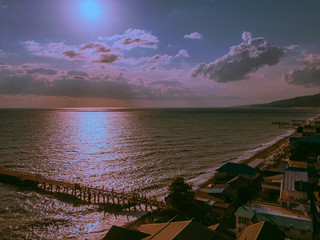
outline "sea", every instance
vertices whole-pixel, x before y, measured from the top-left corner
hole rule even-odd
[[[194,186],[204,181],[214,174],[215,169],[225,163],[241,161],[291,133],[291,129],[280,129],[271,122],[285,122],[293,120],[305,120],[319,114],[320,109],[282,109],[236,108],[123,109],[105,108],[70,108],[68,109],[0,109],[0,168],[12,169],[20,172],[36,174],[51,179],[117,190],[136,191],[150,196],[155,195],[161,198],[166,195],[166,188],[176,176],[181,176]],[[121,225],[146,213],[142,212],[106,212],[94,205],[77,205],[55,196],[0,182],[0,239],[100,239],[112,225]]]

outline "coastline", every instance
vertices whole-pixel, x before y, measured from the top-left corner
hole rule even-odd
[[[289,145],[289,139],[295,135],[297,131],[293,131],[291,134],[289,130],[282,138],[280,134],[277,138],[280,138],[272,144],[256,152],[251,156],[247,158],[241,160],[237,162],[249,165],[250,164],[259,159],[263,160],[258,164],[259,166],[259,170],[264,169],[270,165],[275,165],[280,164],[280,162],[284,159],[288,159],[289,157],[290,152]],[[197,185],[197,187],[206,187],[211,183],[214,181],[214,174],[213,176]],[[320,113],[306,120],[308,121],[312,121],[315,119],[320,117]]]
[[[262,159],[259,169],[267,167],[270,164],[278,164],[281,159],[285,159],[289,157],[289,140],[295,133],[295,132],[291,134],[282,138],[281,138],[271,145],[256,152],[254,155],[240,161],[239,162],[239,163],[248,164],[252,163],[258,159]],[[211,183],[214,181],[214,176],[211,176],[210,178],[203,182],[198,185],[197,187],[206,187]]]
[[[235,162],[246,164],[250,164],[259,159],[257,168],[261,170],[271,165],[276,165],[280,164],[284,160],[289,158],[290,151],[289,140],[292,137],[296,134],[296,131],[290,130],[278,136],[273,140],[271,144],[265,143],[266,147],[263,148],[257,151],[252,155],[247,157],[247,158],[236,161]],[[148,219],[148,214],[141,216],[134,220],[121,225],[121,226],[129,228],[135,226],[145,219]],[[211,177],[197,185],[196,187],[206,187],[215,180],[213,174]],[[308,120],[312,120],[320,116],[320,114],[315,116],[308,119]],[[109,230],[105,229],[103,232],[99,232],[104,234]]]

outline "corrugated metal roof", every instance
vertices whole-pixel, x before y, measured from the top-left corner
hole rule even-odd
[[[278,226],[292,228],[300,230],[313,230],[313,226],[311,218],[305,215],[301,217],[294,213],[287,214],[288,210],[281,208],[283,207],[270,206],[270,210],[265,207],[239,207],[235,214],[237,216],[251,219],[252,222],[257,222],[265,220],[274,224]]]
[[[305,191],[307,190],[305,186],[308,181],[308,174],[307,169],[303,168],[295,168],[289,167],[291,168],[286,169],[284,173],[284,188],[285,190],[296,191]],[[302,185],[301,186],[301,187],[298,186]]]

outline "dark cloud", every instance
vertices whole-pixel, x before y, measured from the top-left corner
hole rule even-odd
[[[55,80],[50,82],[44,79],[38,80],[35,79],[30,76],[16,76],[12,77],[0,77],[0,94],[8,94],[12,95],[21,94],[26,94],[50,96],[58,96],[81,97],[107,98],[122,99],[130,99],[135,98],[136,91],[134,87],[123,81],[118,82],[116,81],[100,81],[77,79],[69,79]]]
[[[95,53],[104,52],[111,52],[111,49],[106,47],[106,46],[103,45],[98,43],[89,43],[84,46],[79,48],[80,50],[93,49],[97,49],[93,52]]]
[[[21,94],[38,94],[42,95],[41,93],[47,89],[47,81],[40,81],[36,80],[30,76],[16,76],[12,77],[0,77],[0,94],[8,94],[12,95]]]
[[[115,54],[102,54],[99,59],[98,61],[94,61],[92,62],[101,63],[112,63],[118,60],[119,59],[119,55]]]
[[[183,85],[180,81],[176,80],[170,80],[172,81],[166,80],[157,80],[159,81],[154,81],[149,84],[152,85],[159,85],[173,87],[182,87]]]
[[[154,49],[158,47],[156,43],[160,42],[159,41],[157,37],[151,34],[151,33],[144,30],[138,29],[128,29],[122,34],[117,34],[112,36],[102,37],[97,38],[101,41],[111,42],[112,45],[116,48],[118,48],[122,50],[129,50],[133,48],[139,47],[144,48],[154,48]]]
[[[121,42],[121,44],[126,45],[132,44],[135,43],[146,43],[149,41],[138,38],[135,38],[133,39],[129,37],[127,38]]]
[[[27,70],[27,73],[32,74],[36,74],[51,75],[56,75],[57,73],[57,71],[53,69],[45,68],[33,68],[35,69],[31,69]]]
[[[85,72],[81,71],[72,70],[67,73],[69,76],[79,76],[86,77],[89,75]]]
[[[14,67],[9,65],[4,65],[0,70],[0,94],[11,95],[32,95],[45,96],[72,97],[81,98],[88,97],[95,98],[118,99],[128,100],[132,99],[155,100],[182,99],[190,96],[190,89],[186,88],[183,83],[177,80],[160,80],[151,82],[147,80],[135,81],[126,79],[122,74],[115,76],[106,75],[104,76],[93,76],[81,71],[70,71],[64,75],[60,74],[64,72],[59,72],[54,77],[46,75],[35,76],[26,72],[29,70],[21,71],[23,66]]]
[[[200,64],[193,69],[192,75],[193,77],[200,76],[204,77],[208,79],[213,80],[217,82],[226,82],[239,80],[246,79],[250,73],[254,72],[265,65],[269,65],[269,66],[277,64],[282,56],[284,56],[284,50],[281,48],[272,46],[263,38],[252,38],[251,33],[245,31],[242,35],[243,42],[236,46],[231,46],[229,53],[218,59],[213,62],[207,64],[203,63]]]
[[[152,60],[158,60],[162,58],[160,55],[155,55],[157,56],[152,57]]]
[[[77,53],[73,50],[68,50],[70,51],[66,51],[62,52],[63,55],[67,57],[72,59],[79,58],[84,58],[78,53]]]
[[[319,87],[320,85],[320,56],[314,55],[309,55],[302,60],[303,64],[303,66],[299,68],[294,69],[293,71],[284,75],[284,79],[290,84],[296,85],[300,85],[306,87]]]

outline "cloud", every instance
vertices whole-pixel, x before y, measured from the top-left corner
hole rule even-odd
[[[69,50],[69,51],[62,52],[63,55],[68,58],[75,59],[82,59],[84,58],[81,54],[77,53],[73,50]]]
[[[72,70],[67,73],[69,76],[76,76],[87,77],[88,75],[88,73],[81,71]]]
[[[137,85],[127,83],[129,81],[121,76],[116,76],[112,77],[108,76],[91,76],[85,72],[73,70],[68,72],[66,77],[63,71],[58,72],[58,70],[46,68],[33,68],[34,64],[29,64],[25,65],[14,66],[10,65],[0,65],[0,94],[14,95],[19,94],[23,94],[49,96],[85,97],[124,99],[130,99],[137,98],[141,91]],[[54,77],[50,76],[55,73]],[[144,92],[148,90],[145,88]]]
[[[190,57],[190,56],[187,50],[183,49],[181,49],[177,55],[174,57],[182,57],[180,56],[186,57]]]
[[[202,39],[203,37],[200,33],[196,32],[191,33],[183,36],[185,37],[183,38],[198,39]]]
[[[180,81],[176,80],[170,80],[172,81],[166,80],[158,80],[157,81],[153,81],[153,82],[149,84],[151,85],[158,85],[162,86],[175,87],[182,87],[183,85]]]
[[[99,63],[112,63],[118,60],[119,60],[119,55],[115,54],[104,54],[100,55],[100,56],[99,60],[95,61],[92,62]]]
[[[55,43],[44,44],[38,43],[34,41],[27,41],[23,43],[30,52],[34,55],[53,58],[58,59],[63,59],[71,61],[80,60],[88,62],[99,63],[111,63],[119,60],[119,54],[109,53],[111,54],[105,54],[113,51],[102,44],[96,43],[91,43],[85,44],[81,46],[66,46],[63,42]]]
[[[128,74],[126,75],[108,72],[97,72],[91,71],[91,73],[77,69],[68,71],[50,68],[43,64],[32,64],[28,63],[21,65],[0,65],[0,94],[9,95],[29,95],[44,96],[65,97],[86,98],[86,97],[95,98],[133,100],[157,100],[180,99],[186,99],[191,96],[193,90],[186,86],[180,81],[170,79],[174,74],[170,73],[169,79],[162,74],[158,75],[153,73],[146,78],[137,78],[136,74]],[[155,59],[164,57],[163,56],[154,56]]]
[[[94,49],[96,50],[92,52],[94,53],[102,53],[111,52],[111,50],[112,49],[108,48],[102,44],[98,43],[88,43],[78,49],[80,50]]]
[[[112,36],[102,37],[97,38],[101,41],[109,42],[114,47],[127,50],[138,47],[143,48],[152,48],[156,49],[158,47],[157,43],[159,42],[158,38],[150,33],[144,30],[138,29],[129,29],[124,32],[125,33],[120,35],[118,34]]]
[[[138,43],[138,44],[141,43],[143,44],[148,42],[149,41],[145,40],[139,38],[135,38],[133,39],[129,37],[125,39],[121,42],[121,44],[126,45],[128,45]]]
[[[57,59],[76,60],[83,59],[87,58],[85,56],[80,54],[81,53],[77,53],[78,49],[76,46],[69,46],[64,44],[64,42],[63,42],[44,44],[33,41],[25,41],[21,43],[23,43],[28,51],[29,51],[34,55],[44,57],[48,57]]]
[[[319,87],[320,85],[320,56],[318,55],[309,54],[304,57],[301,61],[303,65],[284,75],[284,80],[290,84],[303,86],[307,88],[314,87]]]
[[[30,94],[34,95],[57,96],[82,97],[106,98],[123,99],[130,99],[134,97],[134,91],[132,90],[132,86],[124,82],[108,81],[92,81],[80,79],[71,79],[55,80],[51,82],[48,82],[44,80],[36,80],[29,76],[14,76],[16,77],[0,78],[0,94]]]
[[[272,66],[278,63],[280,58],[284,56],[284,50],[281,48],[273,46],[267,42],[264,38],[260,37],[256,38],[252,38],[251,33],[245,31],[242,35],[243,42],[236,46],[231,46],[229,53],[218,59],[213,62],[207,64],[203,63],[200,64],[193,69],[192,76],[194,77],[201,76],[210,80],[213,80],[217,82],[224,82],[235,81],[244,79],[248,78],[249,74],[254,72],[260,68],[266,65]]]
[[[55,75],[57,74],[57,70],[46,68],[36,68],[28,70],[27,69],[27,73],[31,74],[35,74],[50,75]]]
[[[163,66],[169,64],[174,57],[167,54],[161,55],[158,54],[150,57],[141,57],[137,59],[129,59],[132,65],[133,64],[138,64],[138,68],[140,68],[140,67],[144,70],[148,70],[152,71],[158,68],[159,66]]]

